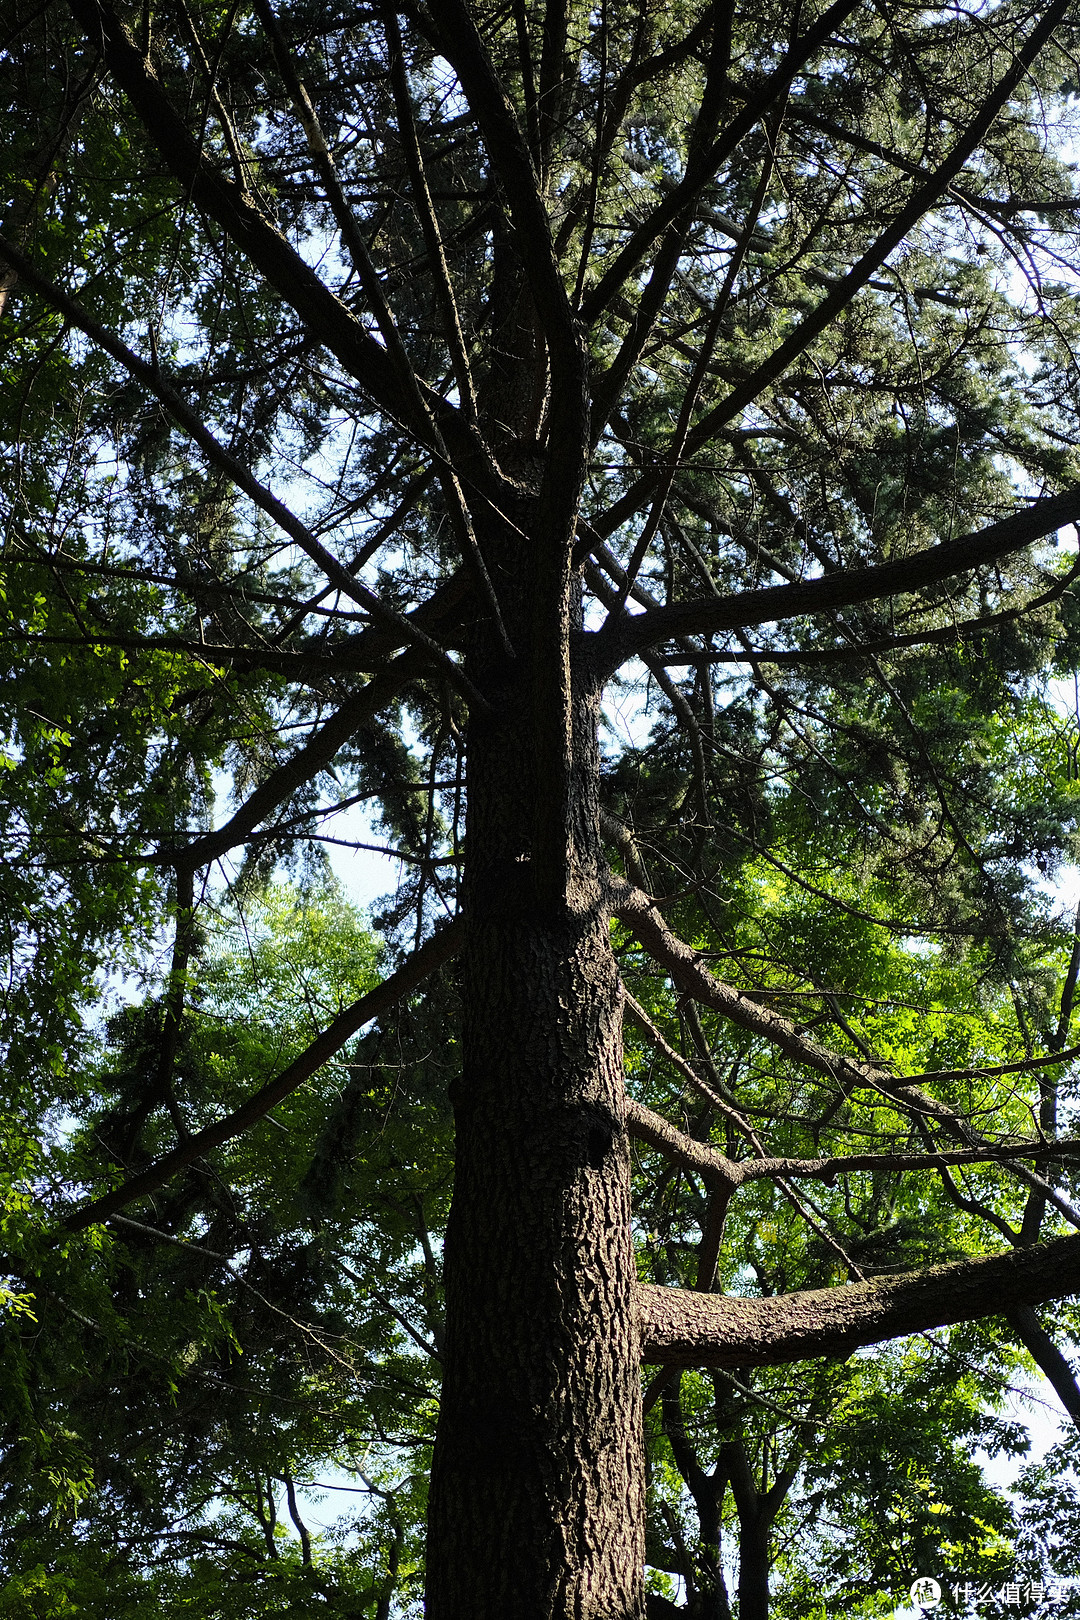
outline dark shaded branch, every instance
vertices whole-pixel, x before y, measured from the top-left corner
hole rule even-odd
[[[551,351],[553,374],[553,410],[565,408],[572,401],[558,398],[560,387],[584,395],[585,353],[556,258],[538,175],[511,102],[497,76],[477,28],[461,0],[432,0],[430,8],[443,36],[443,48],[458,75],[465,94],[481,128],[493,167],[500,177],[529,288]]]
[[[91,41],[99,44],[115,81],[126,95],[168,169],[181,181],[187,195],[221,227],[295,311],[316,339],[329,349],[379,408],[414,433],[423,432],[389,355],[234,182],[215,172],[211,162],[177,113],[151,63],[140,52],[107,0],[71,0],[71,10]],[[480,440],[453,405],[418,384],[443,434],[452,440],[460,471],[466,469],[493,496],[505,486]]]
[[[286,1488],[289,1515],[299,1535],[301,1546],[302,1562],[303,1566],[311,1566],[312,1560],[311,1537],[299,1513],[294,1480],[290,1471],[286,1469],[282,1475]]]
[[[601,673],[609,674],[628,659],[678,636],[718,633],[835,610],[860,603],[922,590],[948,578],[995,562],[1068,524],[1080,523],[1080,488],[1077,484],[979,530],[895,561],[868,568],[843,570],[801,583],[773,586],[721,598],[713,596],[651,609],[620,621],[591,637],[594,659]]]
[[[209,863],[244,841],[273,810],[330,763],[343,744],[374,717],[426,663],[415,650],[406,651],[356,693],[319,728],[306,744],[273,770],[223,826],[178,849],[163,849],[158,859],[169,864],[181,864],[189,871]]]
[[[675,1462],[683,1479],[699,1506],[706,1500],[711,1500],[715,1491],[714,1483],[701,1466],[695,1449],[688,1435],[681,1405],[679,1381],[675,1379],[670,1382],[663,1392],[663,1425]]]
[[[397,110],[399,132],[412,187],[415,205],[432,269],[435,292],[443,318],[443,328],[463,409],[469,418],[475,418],[476,410],[471,369],[456,299],[436,214],[429,187],[412,107],[400,30],[395,10],[390,5],[384,13],[391,82]]]
[[[358,580],[284,504],[220,443],[156,364],[147,363],[98,322],[74,300],[40,274],[16,248],[0,236],[0,251],[15,263],[23,280],[33,287],[67,319],[120,364],[155,396],[216,467],[220,469],[238,489],[263,511],[320,567],[331,584],[400,636],[401,641],[422,647],[430,658],[467,700],[484,708],[485,700],[441,646],[409,619],[384,603],[375,592]]]
[[[582,316],[589,325],[600,319],[650,247],[687,206],[695,202],[701,190],[780,96],[786,93],[797,74],[857,6],[857,0],[835,0],[815,25],[793,44],[755,95],[721,134],[702,151],[695,162],[689,163],[682,179],[633,233],[582,305]]]
[[[1080,574],[1080,557],[1050,589],[1022,605],[993,614],[903,635],[882,637],[861,641],[854,637],[845,645],[828,648],[817,647],[797,650],[764,648],[718,649],[701,648],[663,656],[657,661],[667,667],[703,667],[715,663],[756,663],[799,666],[850,662],[883,653],[953,642],[989,633],[1021,618],[1061,598]]]
[[[1030,1304],[1009,1311],[1008,1319],[1016,1330],[1024,1346],[1051,1385],[1074,1424],[1080,1429],[1080,1387],[1066,1358],[1040,1323],[1037,1314]]]
[[[175,930],[173,951],[164,1000],[164,1015],[158,1064],[157,1093],[165,1105],[182,1140],[186,1133],[173,1092],[173,1074],[186,1005],[194,919],[194,889],[192,868],[178,868],[176,874]]]
[[[694,215],[693,202],[667,228],[653,262],[651,275],[639,294],[634,314],[620,348],[605,373],[593,379],[592,442],[595,446],[646,346],[675,279]],[[699,392],[709,366],[731,290],[756,223],[769,178],[763,176],[738,245],[728,265],[722,289],[716,299],[693,368],[693,373],[680,402],[678,421],[667,458],[669,462],[627,571],[631,584],[657,530],[695,410]],[[725,13],[723,23],[718,15],[714,28],[698,110],[688,136],[688,166],[692,168],[699,154],[710,149],[725,98],[730,57],[730,16]],[[771,144],[766,169],[771,176]]]
[[[1041,15],[1021,47],[1014,53],[1012,65],[991,94],[983,98],[978,114],[963,132],[946,158],[916,190],[905,207],[821,302],[749,377],[698,423],[686,442],[691,451],[708,441],[719,427],[732,420],[792,363],[836,318],[930,209],[942,198],[987,134],[1070,8],[1071,0],[1058,0]]]
[[[393,1317],[398,1324],[415,1343],[430,1357],[436,1361],[441,1360],[438,1348],[419,1333],[404,1314],[398,1310],[384,1293],[374,1286],[369,1279],[365,1279],[350,1266],[343,1257],[338,1256],[342,1272],[361,1289],[365,1296],[372,1298]]]
[[[190,1137],[110,1193],[73,1211],[61,1223],[60,1232],[73,1232],[101,1222],[123,1207],[163,1186],[174,1175],[209,1151],[247,1130],[308,1079],[369,1021],[386,1011],[451,958],[463,944],[464,922],[457,918],[433,936],[384,981],[343,1011],[291,1064],[232,1113]]]

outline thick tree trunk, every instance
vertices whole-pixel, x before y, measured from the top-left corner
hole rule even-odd
[[[634,1312],[628,1148],[623,1118],[620,992],[599,880],[595,706],[585,699],[576,706],[567,838],[569,880],[562,906],[534,880],[531,858],[539,751],[530,735],[528,694],[519,692],[470,730],[463,1074],[455,1103],[457,1137],[455,1189],[446,1242],[447,1325],[442,1397],[429,1511],[428,1614],[434,1620],[638,1620],[642,1613],[644,1490],[639,1381],[639,1339]]]

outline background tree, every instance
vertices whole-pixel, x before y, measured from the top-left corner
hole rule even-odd
[[[1055,1368],[1030,1308],[1078,1285],[1066,1095],[1075,967],[1033,874],[1052,871],[1073,837],[1075,756],[1045,681],[1072,661],[1071,576],[1048,537],[1078,518],[1072,174],[1056,154],[1075,72],[1070,4],[919,11],[840,0],[826,9],[425,5],[407,8],[47,5],[8,0],[3,115],[14,183],[3,213],[6,484],[6,713],[12,786],[5,808],[11,1290],[22,1298],[97,1273],[87,1257],[150,1207],[152,1233],[211,1249],[214,1217],[183,1202],[192,1177],[243,1177],[220,1152],[303,1087],[375,1016],[382,1020],[460,952],[454,1184],[445,1248],[446,1316],[426,1568],[431,1615],[640,1615],[646,1512],[638,1367],[660,1367],[673,1456],[679,1424],[671,1368],[787,1364],[1006,1309]],[[185,1074],[185,1036],[206,908],[334,836],[332,817],[363,802],[410,874],[380,923],[398,957],[238,1102]],[[709,1188],[694,1271],[636,1274],[630,1136]],[[87,1018],[106,973],[162,946],[157,1015],[122,1035],[116,1088],[87,1097]],[[626,1010],[699,1111],[667,1118],[624,1087],[621,1025]],[[955,976],[905,1008],[866,974],[911,939]],[[660,695],[669,713],[646,745],[619,746],[603,710],[624,687]],[[739,1620],[763,1613],[766,1520],[731,1457],[736,1509],[760,1530]],[[640,973],[662,981],[657,1008],[623,993]],[[92,1118],[75,1165],[65,1140],[74,1109]],[[971,1224],[934,1225],[939,1187]],[[62,1481],[91,1477],[60,1445]],[[358,1206],[314,1177],[354,1226]],[[296,1144],[295,1183],[319,1151]]]
[[[43,1468],[9,1428],[0,1610],[38,1620],[71,1612],[127,1620],[154,1614],[286,1614],[407,1608],[418,1593],[426,1471],[441,1334],[439,1247],[449,1181],[445,1092],[458,1060],[444,1033],[454,1010],[452,987],[428,982],[424,1000],[400,1011],[388,1041],[376,1030],[321,1071],[317,1096],[295,1093],[273,1112],[273,1128],[233,1138],[213,1167],[192,1166],[169,1204],[145,1219],[121,1217],[110,1242],[84,1260],[77,1298],[60,1261],[33,1321],[9,1324],[10,1411],[31,1402],[63,1415]],[[1014,1574],[1018,1528],[1005,1498],[981,1479],[971,1448],[1017,1450],[1023,1431],[992,1416],[1016,1374],[998,1332],[974,1337],[970,1325],[954,1344],[914,1341],[898,1355],[812,1363],[793,1381],[787,1369],[686,1376],[652,1408],[649,1560],[655,1613],[673,1575],[687,1581],[693,1613],[726,1613],[725,1564],[733,1601],[772,1594],[778,1614],[804,1615],[819,1592],[869,1614],[926,1568],[1000,1582]],[[333,1010],[333,996],[370,982],[374,950],[335,893],[276,891],[211,917],[176,1059],[187,1098],[219,1111],[290,1056]],[[156,1060],[161,1007],[154,1001],[114,1017],[97,1061],[84,1065],[81,1109],[92,1122],[53,1152],[53,1174],[69,1180],[127,1120],[146,1063]],[[637,1186],[651,1274],[678,1277],[703,1217],[698,1188],[643,1161]],[[776,1265],[818,1283],[832,1257],[799,1242],[800,1212],[767,1199],[725,1246],[732,1258],[750,1253],[763,1291],[777,1292]],[[871,1243],[843,1236],[863,1267],[881,1266],[900,1245],[907,1261],[962,1251],[939,1230],[950,1214],[922,1202],[920,1228],[862,1218]],[[1034,1569],[1064,1571],[1073,1539],[1062,1524]],[[1068,1495],[1068,1476],[1041,1476],[1037,1488]],[[842,1234],[846,1211],[837,1207],[830,1229]],[[848,1210],[861,1184],[845,1177]]]
[[[283,1100],[258,1136],[238,1135],[214,1164],[193,1166],[148,1219],[118,1217],[111,1240],[84,1258],[76,1290],[69,1286],[71,1261],[57,1259],[43,1271],[31,1321],[15,1319],[8,1336],[2,1613],[18,1617],[76,1613],[117,1620],[186,1613],[288,1615],[345,1612],[385,1615],[421,1590],[424,1482],[434,1423],[442,1290],[431,1235],[444,1225],[451,1166],[445,1054],[427,1026],[441,1000],[431,984],[428,1008],[401,1009],[390,1050],[376,1032],[346,1045],[312,1085]],[[174,1057],[188,1107],[214,1117],[308,1043],[342,996],[378,981],[376,944],[336,891],[275,888],[212,921]],[[161,1004],[156,998],[117,1011],[82,1076],[84,1128],[70,1122],[53,1164],[68,1179],[129,1136],[160,1050]],[[330,1536],[320,1531],[329,1511],[327,1492],[310,1488],[328,1475],[349,1507]],[[16,1423],[19,1406],[39,1424],[37,1441]],[[394,1105],[404,1087],[409,1108]]]

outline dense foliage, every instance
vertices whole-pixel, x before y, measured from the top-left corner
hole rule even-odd
[[[0,1614],[21,1620],[408,1614],[422,1603],[426,1502],[448,1322],[441,1252],[470,1099],[469,1002],[485,920],[604,904],[624,1005],[636,1263],[641,1284],[754,1301],[853,1285],[993,1252],[1023,1253],[1080,1225],[1074,1201],[1076,924],[1055,884],[1075,859],[1080,769],[1076,572],[1068,526],[1080,519],[1080,399],[1074,6],[738,5],[376,5],[5,0],[0,15],[0,328],[3,995]],[[989,1584],[1077,1577],[1075,1436],[1027,1469],[1010,1391],[1042,1376],[1079,1427],[1076,1306],[1001,1296],[966,1321],[839,1356],[644,1367],[649,1612],[707,1618],[888,1613],[918,1575]],[[398,884],[364,917],[329,876],[329,850],[388,851]],[[574,1012],[550,990],[551,1061],[573,1071]],[[590,1100],[585,1176],[610,1156],[610,1121]],[[1011,1459],[1016,1496],[987,1479],[982,1456]],[[575,709],[598,695],[598,753]],[[549,1233],[522,1195],[523,1244]]]

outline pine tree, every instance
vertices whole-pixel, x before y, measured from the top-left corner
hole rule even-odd
[[[3,210],[6,694],[12,790],[6,812],[13,1186],[39,1175],[36,1122],[87,1098],[76,1082],[102,970],[152,949],[169,919],[154,1058],[85,1163],[83,1187],[43,1188],[12,1272],[31,1286],[41,1267],[203,1165],[456,956],[462,1004],[440,1406],[429,1513],[427,1603],[434,1620],[500,1615],[628,1620],[644,1612],[645,1502],[640,1367],[783,1365],[1068,1294],[1080,1281],[1056,1107],[1075,986],[1031,876],[1067,851],[1075,820],[1074,770],[1052,765],[1054,710],[1039,679],[1071,664],[1071,579],[1051,538],[1078,517],[1073,177],[1057,152],[1075,73],[1069,1],[929,11],[840,0],[826,8],[428,4],[405,9],[70,0],[68,9],[7,0],[4,129],[13,182]],[[401,959],[241,1102],[210,1118],[181,1061],[206,908],[218,903],[222,866],[244,891],[333,835],[332,815],[366,801],[409,874],[381,921]],[[759,1175],[831,1177],[870,1128],[874,1176],[1004,1164],[989,1202],[1002,1252],[854,1276],[851,1285],[739,1298],[715,1291],[727,1202]],[[925,1070],[898,1067],[887,1019],[866,1035],[845,1004],[844,930],[869,940],[921,937],[965,966],[972,1004],[1006,991],[1016,1017],[1003,1051],[951,1054],[955,1033],[925,1042]],[[644,1141],[711,1189],[696,1275],[638,1281],[629,1140]],[[711,1113],[687,1130],[626,1093],[624,1013]],[[783,1149],[787,1075],[837,1149],[815,1170]],[[625,988],[642,952],[676,998],[682,1048]],[[749,1115],[716,1061],[726,1039],[778,1088]],[[667,705],[654,734],[619,748],[611,701]],[[806,899],[805,939],[785,931],[794,889]],[[994,1201],[1024,1199],[1016,1228]],[[747,1587],[739,1620],[765,1612]]]

